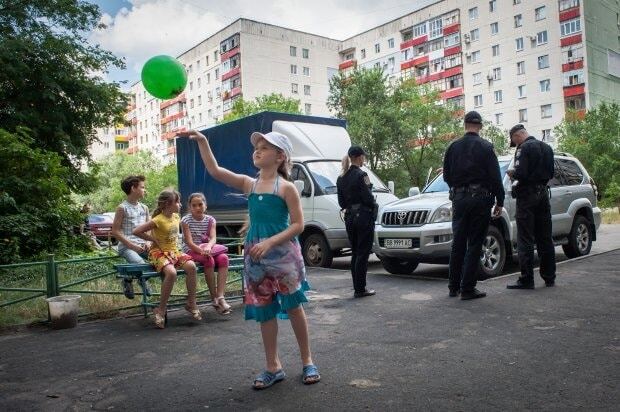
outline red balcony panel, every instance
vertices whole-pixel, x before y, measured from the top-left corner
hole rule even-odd
[[[234,87],[230,92],[229,97],[231,98],[236,96],[240,94],[241,94],[241,87]]]
[[[238,54],[240,50],[238,46],[222,54],[221,55],[220,57],[222,62],[223,62],[232,57]]]
[[[425,76],[421,77],[416,77],[415,79],[417,85],[427,83],[430,81],[430,76]]]
[[[440,80],[443,76],[444,73],[442,72],[438,72],[427,76],[427,78],[429,82],[432,81]]]
[[[561,22],[569,20],[576,18],[580,16],[580,10],[579,6],[560,12],[559,17],[559,21]]]
[[[444,27],[443,30],[443,34],[446,35],[452,34],[458,32],[460,29],[460,23],[455,23]]]
[[[172,99],[164,101],[160,103],[160,110],[162,110],[176,103],[181,102],[185,102],[186,98],[185,93],[183,93],[178,96]]]
[[[172,146],[167,148],[167,154],[175,154],[176,152],[176,147],[174,146]]]
[[[427,63],[429,60],[429,56],[427,55],[425,55],[412,60],[412,64],[415,66],[422,65],[420,64]]]
[[[454,67],[447,69],[443,72],[443,76],[444,78],[449,77],[462,73],[463,69],[462,66],[458,66]]]
[[[339,64],[339,70],[343,70],[347,69],[351,67],[356,67],[357,63],[358,62],[354,59],[349,59],[351,60],[347,60]]]
[[[566,97],[570,97],[585,94],[585,85],[576,85],[572,86],[564,87],[563,93],[565,98]]]
[[[221,76],[221,80],[224,81],[229,79],[239,74],[240,72],[240,66],[238,66],[234,68],[225,73]]]
[[[413,61],[414,60],[408,60],[408,61],[401,63],[401,70],[404,70],[414,66]]]
[[[444,100],[452,98],[463,95],[464,94],[462,86],[458,88],[454,88],[454,89],[447,90],[441,93],[441,98]]]
[[[584,66],[583,59],[573,62],[566,63],[562,65],[562,72],[572,71],[573,70],[582,69]]]
[[[444,49],[444,56],[448,56],[462,52],[461,51],[461,46],[459,45]]]
[[[582,42],[582,35],[581,33],[570,36],[561,39],[561,47],[568,46]]]
[[[165,117],[160,120],[160,124],[165,124],[177,119],[179,119],[185,116],[187,114],[184,112],[179,112],[166,117]]]
[[[126,153],[128,154],[132,154],[138,151],[138,147],[136,146],[131,146],[126,149]]]
[[[410,47],[414,47],[421,44],[425,43],[428,39],[428,35],[423,35],[416,38],[409,40],[405,42],[401,43],[400,48],[402,50],[406,49]]]

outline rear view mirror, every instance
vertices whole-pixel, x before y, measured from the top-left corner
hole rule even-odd
[[[408,195],[409,197],[418,195],[419,193],[420,195],[420,191],[419,187],[411,187],[408,192]]]

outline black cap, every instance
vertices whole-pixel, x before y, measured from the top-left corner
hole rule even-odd
[[[357,145],[354,145],[350,147],[348,151],[348,156],[351,157],[357,157],[362,155],[366,155],[366,154],[362,147]]]
[[[465,115],[464,120],[465,123],[480,124],[482,124],[482,118],[480,114],[476,111],[470,111]]]
[[[521,130],[524,130],[525,128],[526,127],[522,124],[517,124],[511,128],[509,132],[509,135],[512,139],[513,134]]]

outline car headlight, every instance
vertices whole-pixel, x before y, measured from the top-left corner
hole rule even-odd
[[[449,222],[452,221],[452,203],[446,203],[438,208],[433,214],[431,219],[431,223]]]

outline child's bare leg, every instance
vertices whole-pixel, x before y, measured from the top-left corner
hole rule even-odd
[[[167,304],[175,282],[176,280],[177,274],[176,270],[173,265],[170,264],[165,266],[162,270],[162,274],[165,276],[162,282],[160,298],[159,309],[160,314],[165,314],[167,309]]]
[[[275,318],[260,324],[266,359],[267,370],[271,372],[275,372],[281,369],[281,365],[278,354],[277,347],[278,324]]]
[[[216,257],[218,268],[217,297],[223,297],[225,293],[226,286],[228,274],[228,257],[224,255],[221,255]]]
[[[304,366],[307,365],[313,364],[310,349],[308,328],[306,316],[302,306],[296,307],[287,311],[293,330],[297,340],[300,351],[301,359]]]
[[[218,295],[217,294],[215,281],[214,268],[212,267],[208,267],[204,266],[204,272],[205,280],[208,286],[209,291],[212,301],[214,302]]]
[[[197,281],[196,274],[196,267],[193,261],[188,261],[182,266],[186,273],[186,286],[188,294],[187,303],[189,307],[193,309],[196,308],[196,285]]]

